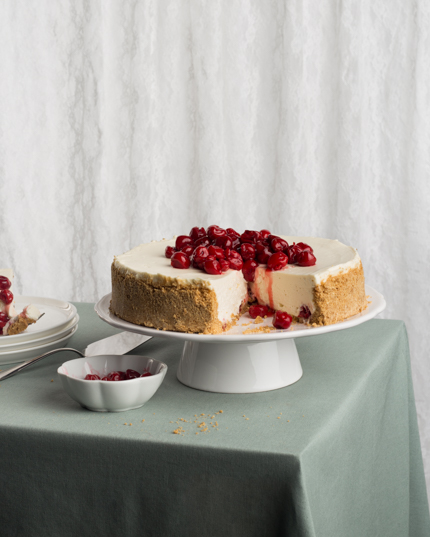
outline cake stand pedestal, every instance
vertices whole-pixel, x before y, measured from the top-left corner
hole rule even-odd
[[[162,338],[172,338],[183,342],[183,348],[177,371],[178,380],[185,385],[200,390],[222,393],[250,393],[268,391],[288,386],[298,381],[303,373],[295,343],[296,338],[314,336],[353,327],[373,318],[384,310],[386,306],[385,298],[371,287],[366,286],[366,293],[369,303],[365,311],[342,322],[328,326],[310,327],[300,324],[294,324],[287,330],[276,330],[269,332],[261,332],[262,327],[271,327],[271,319],[266,319],[263,324],[254,325],[248,314],[243,315],[236,326],[222,334],[194,334],[157,330],[133,324],[118,318],[110,313],[109,308],[111,294],[106,295],[96,304],[95,309],[100,318],[112,326],[124,330]]]
[[[303,373],[294,339],[284,339],[266,342],[206,343],[191,341],[185,341],[177,372],[177,377],[179,381],[190,387],[206,391],[222,393],[246,393],[268,391],[287,386],[294,383],[300,379]]]

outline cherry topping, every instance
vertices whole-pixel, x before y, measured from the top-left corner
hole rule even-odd
[[[297,247],[298,247],[303,251],[308,251],[312,253],[313,253],[313,249],[308,245],[306,243],[300,242],[298,244],[297,242]]]
[[[140,377],[140,373],[136,371],[131,369],[127,369],[125,375],[127,380],[129,380]]]
[[[267,262],[267,265],[270,270],[278,271],[285,267],[288,263],[288,257],[282,252],[280,251],[275,253],[270,256]]]
[[[258,316],[262,317],[269,316],[273,315],[273,310],[267,306],[263,305],[254,305],[250,306],[249,311],[250,316],[254,319]]]
[[[196,240],[194,244],[196,246],[201,246],[208,247],[211,243],[210,239],[206,236],[205,236]]]
[[[265,239],[269,237],[267,236],[271,235],[271,232],[269,230],[264,229],[260,231],[260,235],[262,239]]]
[[[206,236],[206,232],[204,228],[202,227],[200,228],[196,226],[197,227],[193,227],[190,232],[189,235],[193,242],[194,242],[198,239]]]
[[[240,253],[244,261],[248,260],[249,259],[254,259],[256,255],[256,249],[252,244],[248,243],[243,243],[240,247]]]
[[[0,289],[2,290],[6,290],[10,288],[11,286],[11,281],[5,276],[0,276]]]
[[[251,230],[245,230],[245,231],[240,237],[241,242],[244,243],[253,243],[257,242],[260,238],[259,232]]]
[[[220,247],[224,249],[228,248],[232,248],[233,244],[233,239],[228,236],[221,236],[223,237],[219,237],[215,238],[214,243],[215,246]]]
[[[240,234],[232,228],[227,228],[226,231],[227,235],[231,237],[240,238]]]
[[[275,313],[272,324],[275,328],[282,329],[287,329],[290,327],[292,320],[292,316],[285,312],[278,310]]]
[[[255,279],[255,271],[258,266],[258,264],[255,260],[251,259],[247,259],[243,265],[242,272],[245,280],[249,282],[253,282]]]
[[[142,377],[148,377],[153,375],[149,372],[147,371],[143,373],[139,376]]]
[[[93,374],[88,374],[86,375],[84,380],[101,380],[99,375]]]
[[[272,252],[268,246],[264,246],[260,251],[257,248],[257,261],[262,264],[266,264],[271,256]],[[259,244],[263,244],[261,243],[257,243],[257,247]]]
[[[210,240],[213,241],[217,238],[219,237],[223,237],[227,235],[227,233],[225,229],[223,229],[216,225],[210,225],[207,230],[207,234]]]
[[[279,237],[273,237],[270,241],[270,246],[273,252],[281,251],[286,252],[289,246],[287,242]]]
[[[181,250],[182,252],[188,256],[191,256],[193,254],[194,250],[194,246],[190,245],[185,245]]]
[[[177,250],[173,247],[171,246],[167,246],[165,250],[165,257],[169,259],[170,259]]]
[[[301,318],[308,319],[311,315],[311,313],[309,307],[305,305],[302,305],[298,317]]]
[[[10,304],[13,300],[13,296],[12,292],[8,289],[4,289],[0,291],[0,300],[4,302],[6,304]]]
[[[193,241],[192,238],[186,235],[181,235],[176,238],[175,246],[177,250],[182,250],[182,248],[188,245],[193,245]]]
[[[183,269],[187,269],[189,268],[191,263],[190,259],[185,253],[181,252],[175,252],[172,257],[171,260],[171,264],[174,268]]]
[[[311,252],[307,251],[302,251],[297,255],[297,259],[296,264],[300,266],[312,266],[316,264],[316,259],[314,255]]]
[[[293,245],[289,246],[288,251],[289,264],[295,264],[297,260],[297,255],[302,251],[300,247],[297,244],[293,243]]]
[[[229,261],[226,259],[219,259],[219,261],[220,267],[222,272],[226,272],[230,267]]]
[[[231,256],[228,258],[229,266],[230,268],[234,270],[242,270],[243,266],[243,261],[241,257],[235,257]]]
[[[225,254],[223,249],[217,246],[211,245],[208,248],[209,255],[211,255],[215,257],[216,259],[220,259],[225,258]]]
[[[0,312],[0,328],[3,328],[9,320],[9,316],[5,313],[4,312]]]
[[[109,380],[107,376],[105,376],[100,379],[103,381],[108,381]]]
[[[209,274],[218,275],[222,273],[221,267],[219,261],[215,259],[211,259],[209,258],[204,261],[204,262],[203,266],[205,271]]]

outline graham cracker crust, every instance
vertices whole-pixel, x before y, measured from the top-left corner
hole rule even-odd
[[[8,328],[8,335],[14,335],[19,334],[26,330],[29,325],[34,323],[35,321],[31,319],[19,316],[17,320]]]
[[[365,310],[368,304],[365,292],[365,283],[363,268],[360,261],[360,265],[346,272],[330,277],[319,285],[314,288],[314,301],[316,308],[309,320],[309,324],[316,326],[335,324],[344,320]],[[303,319],[293,318],[297,322],[304,322]]]
[[[163,330],[168,330],[192,333],[214,334],[223,333],[223,326],[218,317],[218,304],[214,291],[209,288],[193,286],[174,286],[168,287],[151,285],[146,282],[120,270],[112,264],[112,297],[109,310],[115,315],[125,320],[136,324]],[[233,318],[231,324],[235,323]]]

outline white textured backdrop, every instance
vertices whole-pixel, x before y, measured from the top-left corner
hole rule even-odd
[[[269,227],[277,233],[314,235],[338,239],[359,249],[368,283],[384,293],[388,304],[384,317],[405,320],[410,338],[415,389],[427,481],[430,486],[430,383],[428,322],[430,251],[430,3],[426,0],[277,0],[169,0],[0,0],[0,264],[15,268],[17,292],[80,301],[95,301],[110,290],[110,264],[114,256],[142,242],[188,232],[193,225],[217,224],[241,229]]]

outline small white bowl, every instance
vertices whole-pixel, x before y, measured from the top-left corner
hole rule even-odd
[[[83,407],[93,411],[106,412],[117,412],[135,409],[144,405],[155,393],[164,379],[168,368],[166,364],[146,356],[132,355],[103,355],[76,359],[66,362],[57,370],[64,389],[69,396]],[[125,371],[132,368],[142,374],[145,371],[149,371],[151,376],[122,381],[83,380],[87,374],[98,374],[101,378],[113,371]]]

